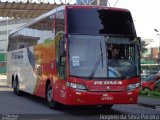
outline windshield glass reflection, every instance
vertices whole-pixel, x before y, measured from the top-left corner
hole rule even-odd
[[[70,75],[80,77],[86,77],[90,79],[97,78],[127,78],[135,76],[137,76],[137,68],[136,64],[137,64],[136,50],[136,46],[127,38],[111,37],[108,40],[105,36],[101,36],[81,35],[70,35],[69,38],[69,45],[70,65]],[[116,42],[119,41],[118,43]]]

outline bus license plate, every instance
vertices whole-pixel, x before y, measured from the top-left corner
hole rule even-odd
[[[102,96],[101,99],[102,101],[107,100],[113,100],[113,96]]]

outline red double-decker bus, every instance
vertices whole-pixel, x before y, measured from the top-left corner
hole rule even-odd
[[[8,68],[8,84],[13,87],[14,93],[18,95],[22,94],[22,91],[45,98],[51,108],[57,108],[59,103],[67,105],[100,105],[104,107],[111,107],[115,104],[133,104],[137,103],[140,86],[140,71],[139,40],[137,37],[133,21],[130,13],[127,9],[114,8],[102,6],[76,6],[61,6],[37,18],[31,22],[10,33],[9,38],[7,62]]]

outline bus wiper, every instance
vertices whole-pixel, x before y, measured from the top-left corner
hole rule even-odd
[[[100,64],[100,60],[102,60],[102,69],[103,67],[103,55],[101,41],[100,43],[100,47],[101,53],[96,62],[96,64],[95,64],[93,69],[89,77],[89,79],[90,81],[93,77],[97,69],[99,64]]]
[[[102,45],[100,40],[100,47],[101,55],[102,65],[102,69],[103,67],[103,58]]]

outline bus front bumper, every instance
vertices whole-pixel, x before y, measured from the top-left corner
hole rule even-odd
[[[67,98],[65,99],[67,99],[65,104],[70,105],[98,105],[115,104],[137,104],[139,92],[140,89],[138,88],[132,91],[118,92],[98,92],[82,91],[74,89],[70,89],[70,91],[68,95],[66,96]]]

